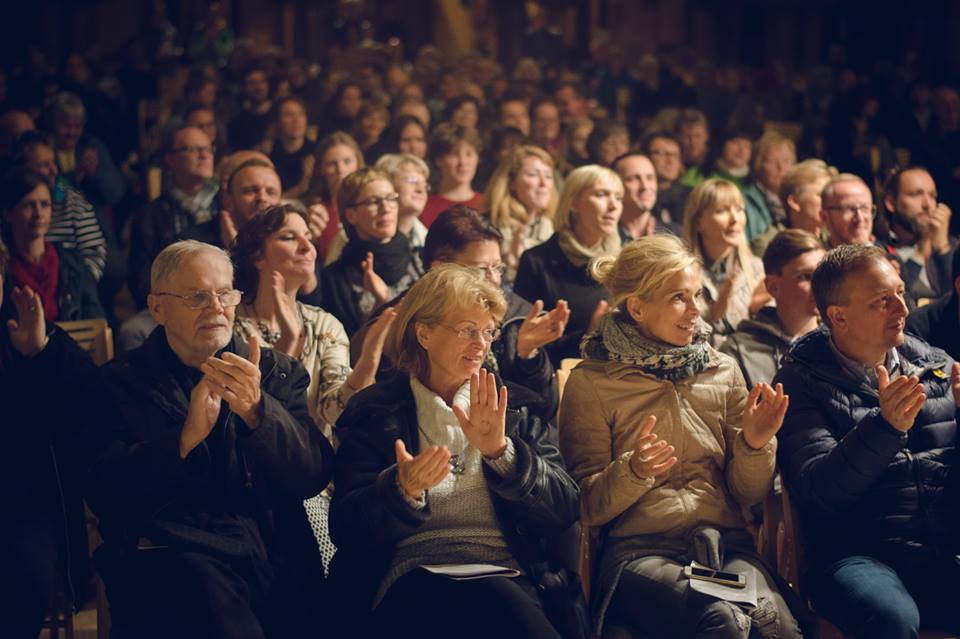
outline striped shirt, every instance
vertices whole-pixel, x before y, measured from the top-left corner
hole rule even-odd
[[[46,236],[46,240],[69,249],[77,250],[97,282],[102,276],[106,259],[106,241],[92,205],[77,189],[58,181],[53,199],[51,224]]]

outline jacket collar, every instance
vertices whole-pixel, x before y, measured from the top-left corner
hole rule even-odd
[[[849,392],[861,392],[876,396],[877,392],[865,378],[858,382],[845,372],[833,351],[829,329],[824,326],[800,338],[784,358],[784,364],[794,363],[800,366],[810,375]],[[942,357],[943,353],[919,339],[907,334],[904,338],[904,342],[896,349],[900,364],[906,374],[922,376],[934,371],[943,369],[949,361]]]

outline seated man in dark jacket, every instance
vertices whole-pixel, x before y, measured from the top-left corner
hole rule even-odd
[[[159,325],[143,345],[105,366],[93,394],[92,445],[87,494],[106,541],[97,556],[108,590],[115,627],[148,629],[157,636],[238,638],[292,637],[316,630],[324,615],[317,613],[323,571],[318,550],[303,510],[302,500],[322,491],[331,476],[332,448],[311,421],[304,399],[309,376],[297,361],[272,349],[261,351],[252,340],[249,347],[231,337],[234,315],[241,293],[232,288],[233,274],[229,258],[221,249],[195,241],[180,241],[163,250],[152,265],[149,307]]]
[[[952,282],[951,290],[940,298],[912,311],[907,320],[907,331],[920,337],[929,343],[942,349],[956,360],[960,360],[960,307],[958,303],[960,287],[960,251],[953,251],[951,264]]]
[[[798,507],[807,558],[807,585],[819,613],[856,638],[917,637],[918,627],[954,631],[960,630],[955,586],[960,578],[957,525],[956,413],[960,390],[960,368],[944,352],[903,332],[905,319],[904,284],[879,247],[848,245],[830,251],[813,275],[813,290],[825,327],[802,338],[787,355],[775,381],[782,383],[791,400],[779,439],[779,461],[785,484]]]

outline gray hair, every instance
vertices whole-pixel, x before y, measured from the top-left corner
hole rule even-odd
[[[375,164],[375,168],[389,175],[393,178],[399,170],[408,167],[413,167],[423,173],[428,180],[430,176],[430,169],[426,162],[420,158],[414,155],[406,153],[389,153],[381,156]]]
[[[166,247],[157,255],[152,264],[150,276],[150,289],[152,294],[162,292],[161,287],[178,268],[191,256],[203,253],[208,253],[220,258],[229,266],[232,280],[233,267],[232,262],[228,254],[220,248],[206,243],[194,240],[180,240]]]
[[[86,111],[83,102],[79,96],[71,92],[65,91],[57,94],[47,109],[47,121],[50,126],[66,117],[74,117],[86,122]]]
[[[841,173],[832,177],[824,186],[821,192],[821,200],[825,203],[833,197],[835,188],[837,184],[852,182],[861,184],[869,191],[871,190],[860,176],[850,173]]]

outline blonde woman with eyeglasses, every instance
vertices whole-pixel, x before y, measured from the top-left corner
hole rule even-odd
[[[572,610],[581,600],[576,588],[555,590],[556,583],[573,584],[565,570],[544,573],[546,541],[563,533],[578,519],[578,490],[566,472],[547,425],[532,409],[539,398],[521,386],[508,385],[482,367],[493,342],[498,339],[506,305],[501,289],[473,270],[453,263],[436,266],[409,290],[387,337],[387,352],[398,369],[395,375],[356,394],[336,425],[341,438],[330,518],[331,536],[338,550],[332,564],[332,587],[342,602],[341,617],[371,627],[345,629],[344,635],[446,639],[454,628],[458,637],[536,637],[585,636],[571,633],[549,612]],[[549,594],[561,596],[556,608],[547,607]],[[462,581],[451,576],[454,570],[475,578]]]

